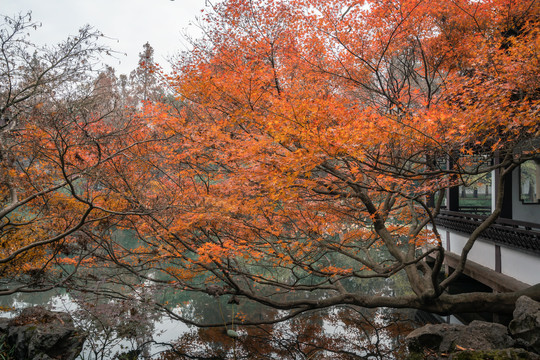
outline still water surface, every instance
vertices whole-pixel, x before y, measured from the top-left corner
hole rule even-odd
[[[200,328],[187,325],[139,304],[135,306],[121,301],[104,301],[79,294],[69,294],[61,290],[44,293],[28,294],[18,294],[0,299],[0,305],[7,306],[17,309],[35,305],[44,305],[54,310],[69,312],[74,318],[77,325],[89,335],[79,360],[118,359],[121,354],[138,354],[139,359],[289,359],[401,359],[405,355],[404,336],[421,323],[416,311],[396,311],[388,309],[369,310],[346,306],[304,314],[292,320],[276,324],[260,326],[246,326],[238,325],[242,317],[249,316],[267,319],[284,314],[277,311],[252,304],[228,304],[226,298],[219,301],[204,294],[191,294],[189,300],[182,299],[171,309],[182,316],[201,323],[226,323],[234,316],[236,324],[209,328]],[[237,339],[227,336],[227,330],[234,330],[238,335]],[[5,315],[12,316],[14,311]]]

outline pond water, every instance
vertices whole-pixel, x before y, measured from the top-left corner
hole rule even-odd
[[[0,297],[0,306],[14,309],[3,316],[13,316],[18,309],[41,304],[53,310],[69,312],[79,328],[88,335],[79,360],[136,359],[125,354],[137,355],[139,359],[203,359],[207,360],[268,359],[291,360],[324,359],[402,359],[405,351],[404,337],[413,329],[426,322],[440,322],[442,318],[412,310],[397,311],[385,308],[368,310],[350,306],[342,306],[315,312],[308,312],[285,322],[271,323],[287,313],[240,299],[239,304],[231,303],[231,296],[224,296],[218,299],[205,294],[172,289],[166,286],[160,289],[154,289],[151,282],[140,281],[136,278],[117,282],[118,288],[111,288],[104,279],[121,276],[106,269],[95,269],[86,274],[81,273],[82,284],[77,291],[68,292],[62,289],[41,293],[23,293]],[[399,276],[387,280],[367,279],[360,281],[344,281],[344,285],[348,290],[365,294],[392,296],[402,295],[408,291],[407,282]],[[194,327],[156,310],[152,301],[166,305],[171,316],[178,315],[192,323],[218,325],[214,327]],[[123,242],[125,246],[137,246],[136,241],[130,232],[118,232],[116,240]],[[243,318],[269,323],[261,326],[245,326],[241,324]],[[319,298],[329,295],[322,292],[305,295]],[[109,297],[97,296],[98,292],[107,292]],[[146,279],[158,276],[148,272]],[[132,296],[138,298],[138,302],[131,301]],[[229,336],[236,334],[237,338]]]
[[[119,354],[137,354],[139,359],[281,359],[402,359],[405,351],[404,338],[411,330],[426,321],[417,311],[396,311],[384,308],[369,310],[348,306],[343,306],[321,311],[307,313],[286,322],[257,326],[243,326],[238,324],[244,316],[257,317],[262,320],[275,318],[286,313],[253,304],[229,304],[225,298],[218,300],[203,294],[190,294],[177,299],[177,303],[169,308],[174,312],[199,323],[227,323],[234,317],[236,324],[209,328],[189,326],[182,322],[163,315],[150,307],[123,301],[104,300],[88,294],[66,293],[63,289],[45,293],[21,294],[0,298],[0,305],[17,309],[35,305],[45,305],[50,309],[70,312],[80,329],[89,334],[79,360],[125,359]],[[228,337],[226,330],[234,330],[239,338]],[[4,316],[12,316],[17,311],[11,311]],[[430,321],[441,320],[430,317]]]

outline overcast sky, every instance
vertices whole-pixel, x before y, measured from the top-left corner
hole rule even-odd
[[[127,74],[137,66],[138,57],[144,43],[149,42],[155,51],[155,60],[164,65],[169,56],[188,48],[188,44],[182,37],[187,32],[196,36],[198,34],[194,19],[201,16],[201,11],[209,0],[55,0],[0,0],[0,15],[12,15],[32,11],[32,21],[42,22],[42,27],[30,35],[33,42],[40,44],[56,44],[71,35],[75,35],[80,27],[89,24],[100,31],[110,39],[104,42],[113,49],[127,55],[117,55],[118,59],[108,62],[117,69],[117,75],[124,73]]]

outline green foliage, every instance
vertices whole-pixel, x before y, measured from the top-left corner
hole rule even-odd
[[[409,354],[409,356],[405,359],[408,360],[424,360],[425,358],[423,354],[418,352],[413,352]]]
[[[14,350],[9,345],[7,342],[6,335],[2,335],[0,338],[0,360],[9,360],[14,359],[13,354]]]
[[[535,359],[538,357],[521,349],[502,349],[500,350],[478,351],[465,351],[457,353],[452,355],[452,359],[457,360],[510,360],[531,359]]]
[[[503,349],[480,351],[469,350],[465,351],[461,351],[445,355],[440,358],[446,358],[454,360],[527,360],[538,359],[537,355],[532,354],[522,349],[517,349],[512,348],[508,349]],[[405,360],[417,360],[434,359],[433,354],[424,354],[421,352],[411,352]]]

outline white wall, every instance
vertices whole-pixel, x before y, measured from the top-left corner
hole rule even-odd
[[[540,283],[540,257],[507,247],[501,246],[501,273],[517,279],[525,283],[532,285]],[[495,244],[479,239],[476,242],[467,259],[489,268],[495,271]],[[466,236],[452,231],[448,232],[450,240],[450,252],[459,255],[467,240]],[[447,244],[447,231],[441,228],[441,240],[446,251],[448,251]]]
[[[501,272],[506,275],[513,277],[531,285],[534,285],[540,282],[540,257],[512,249],[501,246]]]
[[[495,245],[479,240],[477,240],[468,255],[468,260],[473,261],[494,270],[495,268]],[[453,232],[449,232],[450,238],[450,252],[460,255],[462,250],[466,243],[469,237]],[[441,236],[445,250],[449,250],[446,247],[446,231],[439,229],[442,233]]]

